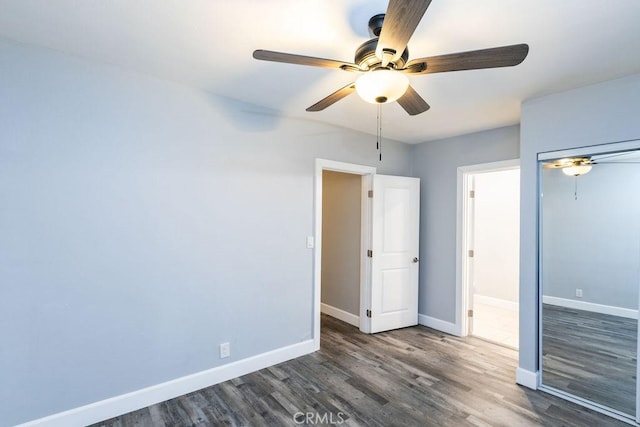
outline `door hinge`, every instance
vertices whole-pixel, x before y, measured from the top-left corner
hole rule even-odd
[[[469,198],[475,198],[475,190],[470,190],[469,193]]]
[[[468,257],[473,258],[474,256],[474,250],[468,250]]]
[[[373,254],[372,250],[367,250],[367,257],[372,258]]]
[[[373,198],[373,190],[369,190],[368,193],[368,198]]]
[[[468,311],[468,317],[473,317],[473,311],[474,310],[470,309]]]
[[[372,317],[371,310],[367,309],[369,310],[366,310],[366,317],[370,318]]]

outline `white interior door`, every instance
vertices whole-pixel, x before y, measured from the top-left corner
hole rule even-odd
[[[418,321],[418,275],[419,209],[419,186],[420,182],[418,178],[378,175],[374,175],[373,184],[371,283],[371,333],[416,325]]]

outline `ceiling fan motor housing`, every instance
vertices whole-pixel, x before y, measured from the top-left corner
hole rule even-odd
[[[375,68],[381,64],[381,60],[376,55],[376,49],[378,42],[378,38],[376,37],[365,42],[358,47],[355,54],[354,61],[361,69],[366,70]],[[408,49],[405,49],[401,57],[391,63],[392,68],[403,68],[408,60],[409,54]]]
[[[379,14],[377,14],[370,18],[368,25],[369,33],[370,37],[375,37],[375,38],[379,37],[381,32],[385,16],[384,12]]]

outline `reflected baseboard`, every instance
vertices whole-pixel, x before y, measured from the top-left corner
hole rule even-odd
[[[638,310],[629,309],[620,307],[599,304],[576,300],[543,295],[543,303],[562,307],[587,311],[633,319],[638,319]]]

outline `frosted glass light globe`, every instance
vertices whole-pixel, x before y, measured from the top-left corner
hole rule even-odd
[[[583,175],[587,173],[592,169],[592,165],[574,165],[572,166],[566,167],[562,169],[562,171],[565,175],[570,176],[576,176]]]
[[[356,90],[359,96],[364,100],[370,103],[376,104],[387,103],[395,101],[405,93],[409,85],[409,80],[405,75],[397,71],[382,68],[365,73],[356,80]]]

